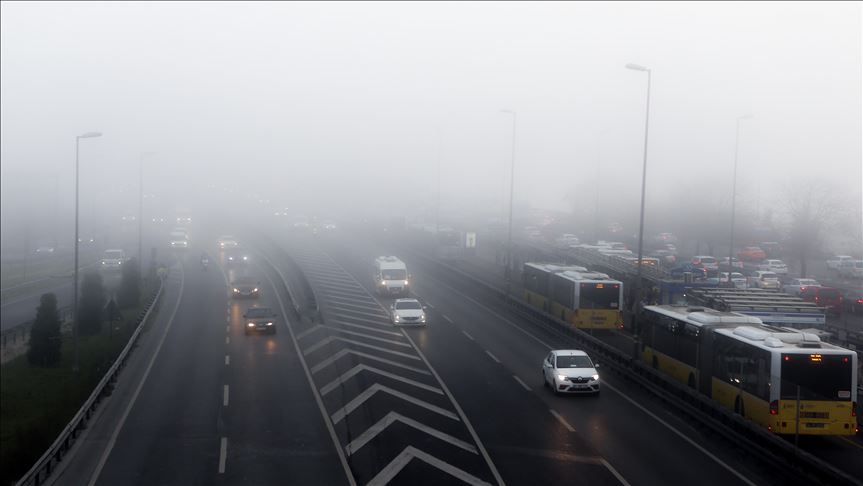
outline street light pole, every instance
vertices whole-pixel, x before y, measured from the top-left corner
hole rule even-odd
[[[442,132],[439,128],[438,132],[437,163],[437,191],[436,212],[435,217],[436,221],[435,230],[435,237],[439,245],[440,241],[440,216],[441,194],[441,176],[442,154]]]
[[[636,335],[636,342],[637,344],[639,329],[638,320],[642,295],[643,247],[643,234],[645,202],[646,182],[648,139],[649,119],[651,76],[651,70],[645,67],[634,64],[627,64],[625,68],[634,70],[647,72],[647,90],[644,141],[643,164],[643,169],[641,191],[641,199],[639,229],[638,246],[638,260],[636,282],[636,294],[635,311],[633,317],[633,330]]]
[[[152,152],[142,152],[139,159],[139,195],[138,228],[138,262],[139,278],[143,277],[143,269],[142,250],[143,246],[142,242],[143,224],[143,165],[145,156],[152,155]]]
[[[80,139],[98,137],[102,134],[98,132],[88,132],[76,137],[75,178],[75,203],[74,256],[73,301],[73,352],[74,356],[73,365],[73,372],[78,372],[79,368],[79,348],[78,344],[79,336],[78,301],[79,263],[79,145]]]
[[[731,279],[731,273],[733,269],[733,252],[734,242],[735,220],[736,186],[739,146],[740,124],[741,120],[751,118],[751,115],[745,115],[736,118],[736,131],[734,157],[732,186],[731,205],[731,215],[730,238],[728,267],[728,287],[734,286]]]
[[[516,120],[517,116],[515,111],[509,110],[503,110],[501,111],[512,115],[511,167],[509,204],[508,227],[508,232],[506,260],[505,277],[507,284],[507,294],[510,294],[512,263],[512,238],[513,216],[514,180],[515,149],[516,135]]]

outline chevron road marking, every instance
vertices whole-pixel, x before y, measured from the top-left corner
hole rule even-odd
[[[338,423],[342,420],[349,414],[373,396],[379,391],[386,393],[449,418],[456,421],[460,421],[459,417],[455,414],[444,409],[383,385],[376,383],[365,390],[343,407],[332,414],[331,418],[334,424]]]
[[[331,357],[319,363],[310,369],[312,374],[316,373],[334,363],[343,356],[350,354],[374,360],[422,374],[431,375],[429,371],[403,364],[363,352],[354,350],[349,348],[346,348],[341,350]]]
[[[416,458],[425,462],[471,485],[488,485],[490,484],[462,470],[442,461],[427,453],[412,446],[407,446],[400,454],[367,483],[367,486],[382,486],[387,484],[412,460]]]
[[[442,389],[421,383],[374,367],[363,364],[359,364],[346,372],[328,384],[320,388],[320,392],[322,396],[327,394],[357,374],[363,371],[367,371],[391,378],[398,381],[444,396]]]
[[[478,454],[477,450],[474,446],[463,441],[418,422],[395,412],[389,412],[385,417],[370,427],[358,437],[345,447],[347,455],[351,455],[377,436],[393,423],[398,421],[412,427],[474,454]]]

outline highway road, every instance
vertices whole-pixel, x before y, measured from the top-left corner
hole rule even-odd
[[[566,347],[559,337],[537,332],[498,309],[491,308],[471,298],[471,288],[459,287],[435,277],[436,272],[418,260],[403,256],[414,276],[415,294],[431,308],[428,328],[401,329],[420,349],[469,418],[504,481],[511,484],[557,483],[595,473],[604,481],[623,484],[767,484],[770,478],[733,450],[714,443],[702,435],[617,377],[605,374],[602,397],[556,397],[543,387],[540,377],[540,362],[551,347]],[[375,256],[398,253],[395,248],[378,246],[352,234],[349,238],[321,235],[313,242],[286,238],[282,244],[289,245],[318,291],[322,307],[335,304],[343,306],[359,297],[366,303],[372,295],[371,262]],[[387,319],[372,311],[362,315],[369,323]],[[375,298],[380,309],[390,301]],[[603,467],[613,478],[601,476]]]
[[[399,253],[396,247],[336,232],[325,235],[276,234],[273,243],[253,246],[251,264],[233,267],[219,257],[216,265],[203,270],[198,259],[203,248],[218,256],[213,246],[176,253],[158,318],[145,334],[114,391],[54,478],[53,484],[498,484],[523,485],[579,482],[612,485],[695,484],[774,484],[779,479],[729,444],[722,443],[672,413],[636,386],[600,368],[604,386],[600,397],[556,397],[541,384],[540,362],[549,349],[568,346],[563,337],[531,326],[484,300],[474,289],[421,258],[402,255],[414,275],[415,294],[429,306],[430,324],[424,328],[397,328],[390,323],[385,309],[390,301],[373,294],[370,265],[374,256]],[[307,276],[321,309],[314,319],[296,315],[282,277],[295,289],[299,278],[290,256]],[[277,312],[275,335],[245,335],[242,313],[251,306],[268,306]],[[241,274],[255,277],[263,291],[260,299],[231,299],[228,283]],[[239,234],[241,241],[261,240],[257,234]]]

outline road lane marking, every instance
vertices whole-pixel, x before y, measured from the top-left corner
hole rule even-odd
[[[337,312],[333,312],[334,321],[352,321],[378,325],[383,327],[392,328],[392,324],[388,320],[382,319],[369,319],[364,317],[349,315],[342,314]]]
[[[229,323],[230,323],[231,319],[230,315],[229,315],[227,316],[226,317],[226,322]]]
[[[451,324],[453,324],[452,318],[451,320],[447,315],[443,314],[440,316],[446,321]]]
[[[468,484],[476,486],[483,485],[488,485],[488,483],[423,451],[412,446],[407,446],[400,454],[367,483],[367,486],[383,486],[389,484],[392,479],[409,463],[416,458],[449,474]],[[499,484],[503,484],[502,479],[496,475]]]
[[[601,462],[618,480],[622,485],[627,486],[631,486],[616,469],[605,459],[601,457]]]
[[[478,451],[474,446],[452,436],[395,412],[391,411],[383,418],[375,424],[370,427],[345,447],[347,454],[351,455],[357,451],[382,432],[393,423],[397,421],[414,428],[464,450],[478,455]]]
[[[226,336],[226,344],[230,344],[230,336]]]
[[[219,475],[225,472],[226,461],[227,443],[227,437],[222,437],[220,442],[220,448],[218,470]]]
[[[305,373],[308,382],[330,436],[340,460],[348,482],[350,486],[356,486],[356,481],[350,468],[340,442],[312,377],[305,359],[303,357],[289,320],[286,317],[283,321],[291,336],[294,347]],[[279,292],[274,292],[283,316],[288,315],[281,296]],[[284,279],[281,274],[265,255],[264,258],[272,269],[278,273],[280,278]],[[275,287],[275,283],[269,275],[265,271],[264,275],[273,287]]]
[[[346,343],[352,344],[402,357],[419,361],[421,359],[414,355],[400,352],[354,340],[344,338],[337,336],[328,336],[328,337],[302,351],[303,356],[307,356],[328,344],[334,341],[340,341]]]
[[[168,333],[172,326],[173,322],[182,300],[184,288],[184,274],[182,264],[180,264],[180,287],[177,300],[160,339],[154,352],[140,381],[114,430],[98,463],[88,486],[94,486],[115,444],[121,429],[124,425],[127,418],[139,395],[160,352]]]
[[[493,354],[490,351],[486,350],[485,349],[485,353],[493,360],[497,363],[501,363],[499,359]]]
[[[736,470],[670,424],[663,420],[643,406],[632,399],[616,388],[605,382],[603,387],[611,390],[620,396],[684,440],[745,483],[751,486],[756,485]],[[495,311],[491,308],[460,292],[448,285],[433,277],[430,278],[438,281],[440,285],[449,289],[457,294],[461,297],[472,302],[481,308],[488,310],[490,314],[496,315],[502,321],[534,340],[543,346],[550,350],[554,348],[543,340],[514,323],[506,317]]]
[[[319,363],[310,369],[312,374],[316,373],[334,363],[340,358],[348,354],[352,354],[369,359],[375,360],[381,362],[404,369],[406,369],[420,374],[431,375],[429,371],[400,363],[384,358],[348,348],[343,348],[333,356]]]
[[[296,339],[301,339],[314,332],[318,330],[319,329],[323,329],[323,325],[317,324],[304,331],[300,332],[296,334]]]
[[[556,417],[557,419],[565,428],[571,432],[575,432],[575,429],[556,411],[552,409],[549,409],[552,415]]]
[[[326,395],[354,376],[363,371],[367,371],[396,380],[406,384],[411,385],[443,396],[442,390],[436,387],[424,384],[411,379],[370,366],[363,364],[359,364],[346,372],[328,384],[320,388],[320,392],[322,396]]]
[[[337,424],[352,412],[380,391],[401,399],[456,421],[459,421],[459,417],[455,414],[442,408],[381,384],[375,383],[341,408],[334,412],[331,416],[333,423]]]
[[[845,437],[838,437],[842,440],[858,448],[859,448],[863,449],[863,445],[857,443]]]
[[[227,407],[229,403],[229,385],[224,385],[223,388],[223,406]]]
[[[467,332],[463,330],[462,331],[462,332],[469,340],[474,341],[474,338]]]
[[[517,376],[513,374],[513,378],[527,391],[531,391],[531,388],[523,381]]]
[[[401,341],[398,341],[370,335],[363,333],[347,330],[346,329],[332,328],[333,331],[342,333],[363,338],[391,344],[399,346],[406,347],[410,348],[410,345]]]
[[[225,357],[225,365],[230,365],[230,357],[231,356],[227,355]]]
[[[374,328],[367,326],[334,320],[333,322],[338,323],[339,325],[352,327],[379,333],[401,337],[401,333],[396,332],[382,329]]]

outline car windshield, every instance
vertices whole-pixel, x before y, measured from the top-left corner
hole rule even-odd
[[[761,278],[765,280],[772,279],[778,279],[778,278],[777,274],[770,272],[766,272],[761,274]]]
[[[119,250],[106,250],[104,254],[105,258],[120,258],[123,256],[124,252]]]
[[[241,278],[237,278],[234,282],[234,285],[253,285],[257,282],[254,278],[250,277],[239,277]]]
[[[422,309],[421,304],[417,301],[401,301],[395,303],[395,308],[399,310],[415,310]]]
[[[716,263],[716,259],[712,257],[703,257],[699,260],[703,263],[707,263],[709,264]]]
[[[246,311],[245,317],[250,318],[259,318],[270,317],[274,314],[270,308],[262,307],[258,308],[251,308]]]
[[[405,280],[407,277],[406,270],[402,269],[385,269],[381,271],[381,273],[384,280]]]
[[[589,357],[584,355],[571,355],[567,356],[557,356],[556,361],[556,369],[575,368],[592,368],[593,365]]]

